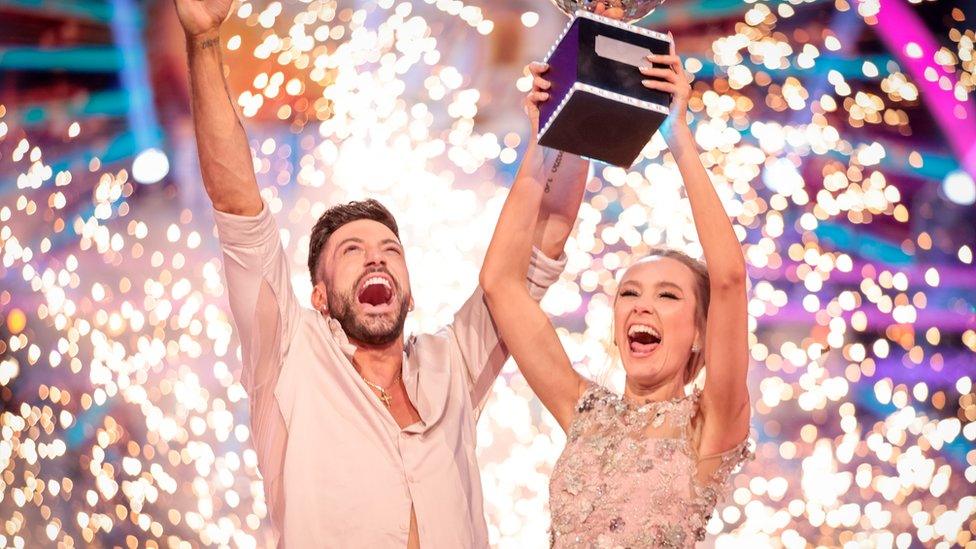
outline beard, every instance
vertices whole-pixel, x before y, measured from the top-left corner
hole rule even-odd
[[[391,343],[402,336],[408,309],[409,296],[403,295],[397,286],[395,296],[400,296],[399,300],[394,303],[398,306],[393,312],[386,314],[367,314],[357,311],[358,300],[355,295],[355,290],[347,292],[327,290],[330,315],[337,320],[345,333],[350,339],[371,346],[382,346]]]

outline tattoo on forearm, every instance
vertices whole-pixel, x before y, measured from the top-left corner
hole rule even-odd
[[[219,38],[213,37],[214,38],[209,38],[200,42],[200,49],[207,49],[218,46],[220,42]]]
[[[551,189],[551,185],[554,179],[554,177],[560,166],[563,157],[563,153],[561,150],[557,155],[557,156],[551,168],[550,173],[547,179],[545,186],[545,193],[549,193]]]

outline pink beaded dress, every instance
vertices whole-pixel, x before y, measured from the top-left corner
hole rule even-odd
[[[701,420],[698,411],[700,391],[676,399],[639,405],[628,402],[598,384],[590,384],[577,404],[564,451],[556,463],[550,483],[551,545],[556,548],[608,548],[691,547],[705,538],[705,527],[718,500],[727,496],[733,470],[751,456],[747,440],[727,451],[712,456],[699,456],[696,449]]]

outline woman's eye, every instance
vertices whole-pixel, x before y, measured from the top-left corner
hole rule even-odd
[[[633,290],[623,290],[620,295],[626,297],[634,296],[638,296],[637,292]]]
[[[678,299],[677,295],[673,293],[669,292],[664,292],[660,294],[660,298],[661,297],[669,299]]]

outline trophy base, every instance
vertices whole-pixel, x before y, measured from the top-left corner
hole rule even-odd
[[[632,98],[576,82],[572,87],[540,133],[539,138],[540,145],[621,167],[629,167],[668,115],[668,109],[657,104],[639,101]]]
[[[540,123],[539,144],[618,166],[629,167],[668,115],[671,98],[669,93],[645,88],[639,67],[650,65],[647,54],[669,54],[671,42],[666,35],[584,11],[578,11],[550,51],[546,61],[550,67],[545,76],[552,84],[549,90],[550,99],[540,105]]]

